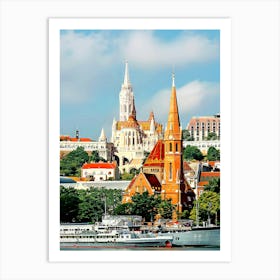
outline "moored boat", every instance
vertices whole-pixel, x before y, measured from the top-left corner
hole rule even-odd
[[[220,247],[220,227],[199,227],[197,228],[195,227],[189,230],[175,230],[168,232],[163,232],[159,234],[165,237],[166,233],[168,235],[172,234],[173,240],[172,244],[174,247],[179,246],[201,246]]]
[[[163,235],[165,236],[150,234],[136,234],[135,232],[127,231],[108,230],[107,232],[105,231],[100,232],[94,231],[87,231],[77,234],[60,234],[60,249],[74,248],[78,249],[89,248],[121,248],[144,247],[171,247],[173,238],[171,235]]]

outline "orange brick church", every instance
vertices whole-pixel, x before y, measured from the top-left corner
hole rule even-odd
[[[162,199],[171,199],[172,204],[176,206],[176,210],[180,213],[185,210],[192,208],[195,195],[192,189],[185,179],[183,172],[183,160],[182,155],[183,151],[182,138],[182,130],[180,123],[177,100],[174,73],[172,79],[172,86],[169,111],[167,126],[164,135],[164,139],[158,141],[143,165],[143,171],[133,179],[125,191],[123,198],[123,203],[131,202],[131,197],[136,193],[142,193],[147,190],[149,194],[160,194]]]

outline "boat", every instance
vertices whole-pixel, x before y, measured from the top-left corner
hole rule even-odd
[[[61,224],[60,229],[60,249],[69,249],[73,248],[77,249],[104,248],[123,248],[146,247],[172,247],[173,238],[171,234],[165,234],[164,236],[149,232],[144,233],[140,231],[140,223],[143,217],[137,216],[117,216],[103,215],[102,222],[98,222],[92,225],[88,224]]]
[[[60,249],[67,249],[73,248],[77,249],[96,248],[123,248],[146,247],[172,247],[172,243],[173,239],[172,235],[156,235],[151,233],[145,234],[138,234],[132,231],[126,230],[114,230],[92,231],[84,231],[78,234],[72,233],[64,233],[60,234]]]
[[[163,236],[167,234],[169,235],[171,234],[173,238],[173,241],[172,246],[176,247],[180,246],[203,246],[216,247],[220,247],[220,228],[218,227],[200,227],[196,228],[192,228],[191,230],[167,232],[168,233],[159,233]]]

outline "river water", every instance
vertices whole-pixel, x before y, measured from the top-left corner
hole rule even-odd
[[[185,246],[181,247],[173,247],[169,248],[163,247],[146,247],[126,248],[68,248],[64,248],[60,250],[67,251],[133,251],[137,250],[144,251],[153,251],[157,250],[162,251],[219,251],[220,247],[200,246]]]

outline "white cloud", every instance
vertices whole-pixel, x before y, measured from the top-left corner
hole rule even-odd
[[[176,88],[178,107],[179,112],[181,121],[192,115],[196,111],[205,111],[205,107],[212,103],[220,104],[216,102],[219,97],[220,90],[219,87],[219,83],[208,82],[195,80],[179,88]],[[156,93],[153,97],[145,106],[142,110],[154,111],[156,119],[166,125],[169,109],[169,103],[171,91],[171,88],[168,89],[164,89]]]
[[[172,66],[171,63],[177,66],[184,65],[191,63],[197,63],[209,61],[218,58],[219,54],[219,45],[217,41],[212,41],[205,37],[197,35],[191,35],[184,34],[175,41],[165,42],[155,37],[153,32],[141,31],[133,32],[127,38],[126,42],[122,42],[122,51],[124,56],[128,58],[128,60],[138,64],[143,67],[147,67]]]
[[[184,34],[169,42],[158,39],[152,31],[134,31],[124,32],[112,35],[110,31],[106,31],[98,33],[91,33],[87,34],[68,31],[61,35],[61,73],[62,93],[61,91],[62,102],[70,103],[85,102],[89,97],[92,98],[96,95],[104,94],[102,87],[110,81],[104,81],[104,76],[108,78],[108,72],[114,75],[114,68],[126,59],[133,63],[135,67],[141,67],[142,69],[154,67],[154,68],[171,67],[171,62],[176,67],[185,66],[190,63],[197,63],[206,62],[218,58],[219,54],[219,46],[218,42],[209,40],[208,38],[194,34],[190,35]],[[118,81],[118,87],[120,86]]]

